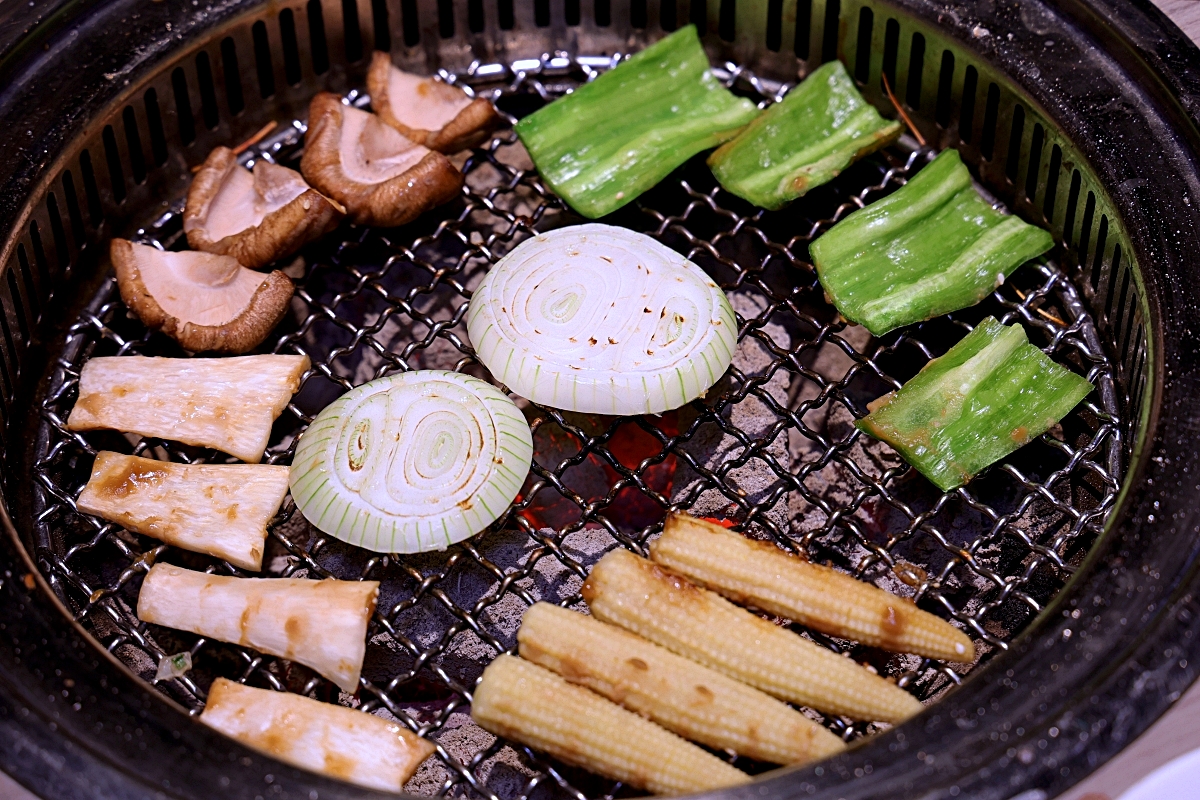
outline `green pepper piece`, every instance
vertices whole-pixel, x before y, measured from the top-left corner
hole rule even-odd
[[[715,176],[724,188],[758,206],[772,210],[778,209],[815,187],[830,181],[853,162],[895,141],[902,132],[902,124],[884,119],[862,96],[840,62],[832,60],[815,71],[732,140],[710,155],[708,162]]]
[[[970,174],[956,151],[947,149],[896,192],[851,214],[811,244],[809,249],[824,291],[845,318],[865,326],[874,335],[977,304],[1025,262],[1051,249],[1054,241],[1048,232],[993,209],[972,186]]]
[[[1048,430],[1094,389],[1087,380],[1051,360],[1039,349],[1029,343],[1022,325],[1005,326],[990,316],[944,355],[929,362],[918,374],[899,389],[877,399],[868,406],[870,414],[854,423],[857,428],[891,445],[913,466],[944,492],[962,485],[983,469]]]
[[[694,26],[688,25],[638,53],[620,65],[520,121],[515,128],[543,179],[578,213],[593,219],[615,211],[647,191],[695,154],[728,140],[760,113],[751,101],[737,98],[714,77]]]

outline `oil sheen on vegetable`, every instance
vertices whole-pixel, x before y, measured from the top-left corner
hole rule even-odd
[[[739,134],[712,154],[708,162],[718,180],[725,189],[763,208],[778,209],[812,189],[831,180],[856,160],[895,141],[903,130],[900,123],[884,119],[861,95],[840,61],[831,61],[815,71]]]
[[[1053,247],[1050,233],[994,209],[974,190],[970,174],[955,150],[945,150],[897,192],[851,214],[809,246],[823,289],[845,318],[863,325],[877,337],[893,329],[978,304],[1019,266]]]
[[[1051,428],[1093,390],[1090,382],[1051,360],[1040,350],[1029,343],[1021,325],[1006,326],[989,316],[943,356],[933,360],[899,390],[885,395],[870,404],[871,414],[855,423],[859,429],[893,446],[907,461],[945,492],[962,485],[982,470]]]
[[[689,25],[632,56],[629,60],[520,121],[515,128],[544,180],[576,211],[588,218],[599,218],[634,200],[695,154],[726,141],[759,114],[752,102],[735,97],[713,76],[694,26]]]

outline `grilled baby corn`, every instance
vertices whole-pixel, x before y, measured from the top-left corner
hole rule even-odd
[[[200,720],[215,729],[247,745],[300,768],[308,769],[365,787],[399,792],[418,767],[436,749],[432,743],[418,737],[397,723],[355,710],[317,701],[303,696],[248,687],[219,677],[213,684]]]
[[[671,650],[785,700],[856,719],[898,722],[921,711],[922,706],[913,696],[857,664],[735,606],[711,592],[662,567],[619,548],[599,560],[581,590],[584,598],[596,618],[625,628]]]
[[[104,451],[98,453],[90,479],[76,501],[79,510],[119,524],[130,530],[184,549],[214,555],[244,569],[261,570],[267,523],[275,514],[288,490],[289,467],[264,465],[192,465],[167,462]]]
[[[787,553],[771,543],[754,541],[714,524],[677,513],[668,517],[663,535],[650,546],[651,559],[734,601],[785,617],[817,630],[895,652],[911,653],[956,662],[972,662],[975,654],[974,644],[966,635],[939,618],[917,608],[913,603],[825,566],[812,564]]]
[[[710,790],[749,782],[749,776],[664,729],[586,689],[571,684],[543,668],[513,656],[501,655],[486,668],[473,696],[472,717],[483,729],[548,753],[561,760],[657,794],[681,794]]]
[[[526,612],[518,636],[521,656],[561,675],[570,682],[583,685],[689,739],[770,763],[794,764],[822,758],[844,749],[843,741],[797,711],[755,689],[611,625],[548,603],[537,603]]]
[[[367,625],[375,607],[379,583],[374,581],[239,578],[192,571],[165,564],[156,564],[146,575],[138,597],[137,614],[140,620],[248,647],[307,665],[351,694],[356,691],[365,653]]]

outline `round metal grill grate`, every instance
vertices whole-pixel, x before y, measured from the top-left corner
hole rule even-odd
[[[83,362],[97,355],[183,355],[172,343],[129,317],[110,279],[71,329],[41,411],[36,467],[39,559],[56,592],[107,648],[170,696],[198,713],[210,682],[218,675],[388,713],[440,745],[409,786],[413,792],[523,798],[556,786],[581,798],[611,795],[622,788],[575,770],[555,768],[478,730],[468,718],[471,687],[490,658],[513,647],[522,611],[537,599],[576,606],[583,576],[602,553],[618,545],[642,552],[669,508],[725,520],[819,561],[833,563],[961,624],[980,644],[981,659],[1013,639],[1064,583],[1098,534],[1117,494],[1122,449],[1111,366],[1076,288],[1052,261],[1026,266],[980,306],[876,340],[842,322],[823,299],[807,256],[807,243],[845,215],[899,187],[933,153],[900,145],[867,160],[782,212],[761,212],[720,190],[697,158],[612,221],[649,233],[693,259],[726,289],[739,316],[739,346],[732,369],[703,399],[661,417],[612,418],[578,415],[521,403],[535,434],[535,465],[515,506],[488,533],[443,552],[399,559],[351,548],[310,528],[288,499],[271,528],[263,575],[382,580],[360,692],[353,699],[303,667],[225,644],[143,624],[132,613],[142,573],[158,558],[218,573],[239,574],[230,565],[166,547],[74,510],[96,450],[109,449],[192,462],[225,459],[211,451],[108,433],[77,435],[64,429]],[[296,436],[317,411],[347,388],[399,369],[459,369],[486,377],[466,340],[464,318],[470,294],[490,265],[532,232],[579,221],[543,187],[511,130],[461,162],[468,182],[462,199],[398,231],[347,227],[308,249],[288,270],[299,285],[292,316],[282,324],[274,351],[308,353],[314,367],[276,425],[266,461],[288,464]],[[1099,389],[1059,426],[958,491],[940,494],[885,447],[856,432],[851,423],[872,399],[898,386],[988,314],[1025,325],[1033,343],[1091,380]],[[494,96],[505,112],[519,117],[612,63],[611,58],[555,58],[477,67],[461,81]],[[966,669],[801,632],[887,674],[926,700],[959,682]],[[296,120],[246,153],[295,166],[305,126]],[[730,64],[717,72],[736,90],[767,104],[787,89]],[[178,201],[136,237],[169,249],[184,246]],[[180,678],[154,680],[159,658],[187,650],[195,668]],[[873,725],[828,718],[825,723],[848,740],[874,731]]]

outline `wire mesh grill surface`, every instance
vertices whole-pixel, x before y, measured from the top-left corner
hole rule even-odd
[[[96,450],[109,449],[187,462],[228,460],[212,451],[109,433],[74,434],[65,429],[83,362],[98,355],[184,355],[173,343],[129,317],[110,278],[71,329],[41,411],[35,475],[39,559],[54,588],[100,642],[156,687],[197,713],[215,676],[307,694],[395,717],[439,744],[437,753],[408,785],[413,792],[513,797],[562,790],[581,798],[620,793],[621,786],[544,762],[481,731],[468,720],[470,690],[485,664],[514,645],[521,612],[536,599],[577,607],[582,577],[602,553],[618,545],[642,552],[669,508],[730,521],[818,561],[835,564],[959,623],[979,643],[980,659],[1006,645],[1061,587],[1104,523],[1119,488],[1121,445],[1111,366],[1075,286],[1053,262],[1027,265],[979,307],[877,339],[841,321],[823,298],[807,256],[807,243],[840,218],[900,186],[932,153],[899,146],[866,160],[782,212],[763,212],[720,190],[698,158],[610,221],[646,232],[697,262],[725,288],[739,316],[739,348],[729,373],[702,399],[661,417],[611,418],[571,414],[519,401],[534,431],[535,464],[515,505],[487,533],[441,553],[395,558],[349,547],[308,527],[288,499],[271,527],[263,575],[381,580],[360,691],[352,698],[303,667],[242,648],[140,623],[133,612],[141,576],[157,558],[222,574],[242,574],[226,563],[161,545],[74,510]],[[541,183],[510,129],[462,160],[468,183],[462,199],[398,230],[345,227],[310,248],[288,270],[299,286],[291,315],[265,350],[308,353],[314,366],[275,427],[266,462],[289,464],[296,436],[315,413],[347,388],[400,369],[458,369],[486,377],[464,335],[468,298],[490,264],[534,232],[578,221]],[[1025,325],[1031,339],[1055,359],[1088,377],[1099,389],[1056,428],[961,489],[941,495],[890,451],[852,428],[867,402],[899,385],[988,314]],[[494,96],[504,112],[519,117],[611,64],[613,59],[552,57],[443,76]],[[887,653],[800,631],[879,670],[927,701],[957,683],[969,668]],[[296,165],[304,127],[298,120],[248,151],[248,156]],[[178,202],[136,236],[168,249],[184,247]],[[717,72],[736,90],[768,104],[789,87],[764,83],[732,64]],[[189,651],[194,668],[184,676],[155,679],[160,658]],[[847,740],[869,733],[873,725],[826,718],[824,722]]]

